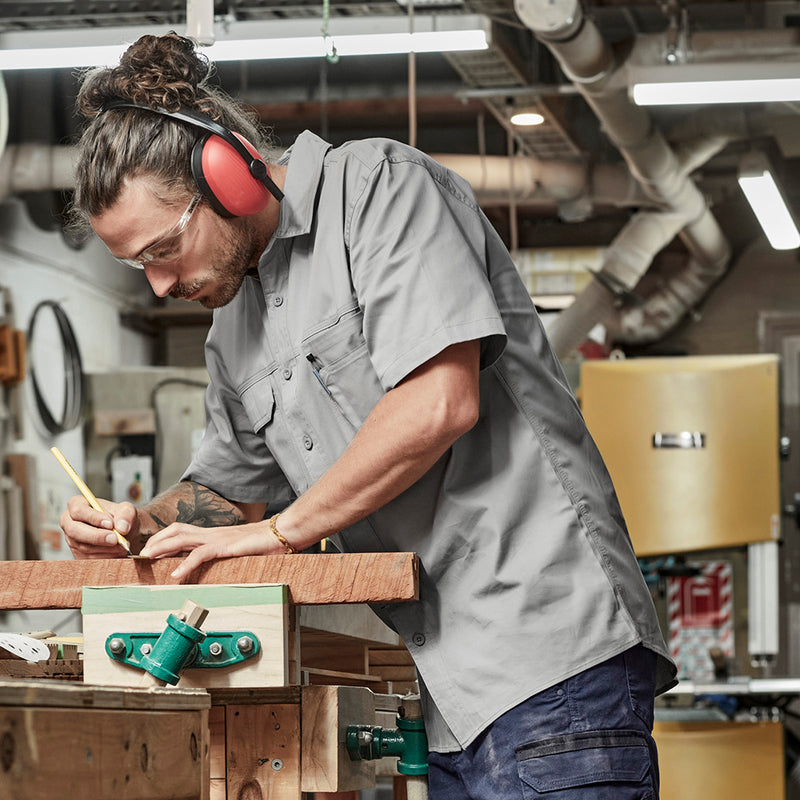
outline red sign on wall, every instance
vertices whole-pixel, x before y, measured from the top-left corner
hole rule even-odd
[[[702,572],[698,576],[670,578],[667,585],[670,644],[671,654],[678,664],[679,676],[696,680],[711,680],[713,676],[713,666],[709,654],[711,647],[719,647],[727,656],[733,656],[734,650],[732,615],[732,568],[730,562],[715,561],[698,564]]]

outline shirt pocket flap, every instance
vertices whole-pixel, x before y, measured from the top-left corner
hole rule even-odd
[[[246,386],[240,393],[240,399],[253,429],[256,433],[266,425],[271,422],[274,414],[275,404],[274,396],[268,374]]]
[[[520,779],[538,792],[543,793],[592,784],[608,782],[623,783],[642,783],[650,767],[650,756],[645,738],[637,731],[608,730],[561,736],[525,745],[516,750]]]

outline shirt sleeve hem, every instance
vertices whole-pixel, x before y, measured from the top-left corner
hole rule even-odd
[[[497,360],[505,348],[506,334],[502,324],[496,317],[439,329],[397,358],[380,373],[381,380],[387,390],[395,386],[412,372],[451,345],[478,339],[487,340],[482,343],[481,362],[481,369],[485,369]]]
[[[216,478],[198,471],[187,472],[179,480],[184,481],[193,481],[209,488],[230,502],[253,503],[267,502],[271,507],[277,504],[288,504],[296,497],[289,486],[283,485],[272,487],[267,485],[256,490],[251,486],[245,486],[233,483],[227,483],[221,482]]]

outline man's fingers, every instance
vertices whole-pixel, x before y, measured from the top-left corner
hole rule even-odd
[[[85,499],[81,496],[74,496],[68,500],[66,515],[77,522],[82,522],[96,528],[102,528],[111,530],[114,525],[112,515],[106,512],[101,512],[91,507]]]
[[[175,555],[181,552],[199,547],[207,542],[209,535],[204,529],[182,523],[174,523],[150,538],[140,554],[141,555],[153,558]]]
[[[217,548],[210,544],[206,544],[191,551],[181,563],[170,575],[180,581],[185,579],[198,567],[204,563],[216,557],[217,553]]]
[[[121,533],[126,536],[129,534],[138,518],[138,513],[135,506],[128,502],[124,502],[115,507],[113,518],[114,520],[114,527]]]

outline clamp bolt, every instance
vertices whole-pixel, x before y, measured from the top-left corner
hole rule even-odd
[[[143,643],[140,649],[140,652],[144,655],[149,655],[152,651],[152,645],[149,643]]]
[[[215,641],[209,644],[208,650],[210,655],[215,656],[220,656],[223,652],[223,648],[221,642]]]
[[[118,655],[124,652],[126,648],[125,642],[120,638],[114,638],[110,640],[108,645],[109,649],[113,654]]]
[[[237,640],[237,647],[240,652],[244,654],[248,653],[252,650],[254,645],[253,641],[250,637],[244,636]]]

